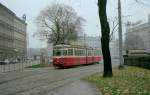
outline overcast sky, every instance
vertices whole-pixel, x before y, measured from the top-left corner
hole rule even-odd
[[[100,35],[100,28],[98,12],[97,4],[97,0],[0,0],[0,2],[14,12],[18,17],[22,17],[22,13],[23,15],[25,13],[27,16],[27,24],[28,24],[27,28],[27,32],[29,36],[29,47],[38,48],[43,47],[46,45],[38,40],[38,38],[33,37],[33,33],[37,31],[35,23],[34,24],[35,19],[41,10],[46,7],[58,2],[61,3],[67,4],[73,7],[79,15],[86,19],[86,22],[84,28],[84,32],[90,36],[96,36]],[[135,3],[134,0],[122,0],[122,8],[123,16],[126,16],[124,17],[123,18],[123,22],[126,23],[128,19],[129,20],[135,22],[139,20],[146,21],[147,21],[147,17],[149,13],[150,15],[150,5],[144,6],[145,5]],[[117,16],[117,0],[108,0],[108,5],[107,9],[108,17],[110,20],[114,20],[112,19]],[[147,4],[150,4],[150,0],[140,0],[143,1]]]

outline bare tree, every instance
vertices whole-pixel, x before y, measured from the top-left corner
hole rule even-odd
[[[38,27],[38,31],[37,34],[41,36],[39,37],[47,37],[48,39],[48,43],[53,43],[54,45],[62,43],[69,43],[70,40],[76,40],[78,37],[78,32],[82,31],[82,25],[85,20],[82,17],[78,16],[74,9],[72,7],[62,4],[54,4],[54,5],[46,7],[46,8],[42,10],[36,20],[36,23]]]
[[[112,66],[110,52],[109,48],[110,36],[110,30],[109,23],[108,23],[106,10],[107,0],[98,0],[99,14],[101,26],[101,32],[102,36],[101,38],[102,50],[104,62],[104,72],[103,77],[112,77],[113,75],[112,70]]]

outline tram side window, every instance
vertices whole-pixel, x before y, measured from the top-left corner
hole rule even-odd
[[[62,50],[62,54],[63,56],[67,56],[67,50]]]
[[[99,56],[101,54],[100,51],[101,50],[96,50],[97,52],[97,56]]]
[[[75,49],[75,56],[84,56],[85,54],[85,50],[83,49]]]
[[[99,51],[100,55],[102,55],[102,51],[100,49]]]
[[[86,52],[83,48],[83,56],[87,55],[86,54]]]
[[[91,50],[88,50],[88,56],[91,56]]]
[[[99,56],[101,55],[101,51],[100,50],[96,50],[96,55]]]
[[[81,50],[79,48],[78,52],[78,56],[81,56]]]
[[[99,51],[97,49],[96,51],[96,56],[100,55],[99,54]]]
[[[97,50],[94,50],[94,55],[97,56]]]
[[[96,53],[99,51],[95,50],[95,56],[99,55]]]
[[[91,52],[91,56],[94,56],[94,50],[92,48]]]
[[[93,52],[93,56],[95,56],[96,51],[94,49]]]
[[[68,56],[73,56],[73,49],[68,49]]]
[[[81,56],[84,56],[85,54],[84,49],[81,49]]]
[[[75,55],[78,56],[78,51],[79,50],[75,49]]]
[[[87,51],[87,55],[89,56],[90,55],[90,51],[88,49]]]
[[[80,56],[83,56],[83,51],[84,50],[80,49]]]
[[[80,51],[77,49],[75,49],[75,56],[79,56],[80,55]]]
[[[98,57],[100,55],[100,51],[98,50],[97,49],[98,53]]]

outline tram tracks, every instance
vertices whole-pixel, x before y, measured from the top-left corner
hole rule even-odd
[[[98,67],[94,68],[86,68],[74,69],[74,71],[69,74],[69,73],[63,77],[60,78],[55,76],[56,79],[54,80],[53,78],[52,80],[50,76],[44,77],[45,76],[48,74],[43,74],[40,76],[38,77],[43,77],[45,78],[40,78],[34,81],[28,81],[27,83],[25,82],[21,84],[18,85],[23,85],[21,88],[20,86],[20,89],[13,91],[12,92],[3,94],[4,95],[17,95],[15,94],[19,95],[23,94],[26,95],[28,93],[30,95],[30,94],[35,95],[41,95],[41,93],[46,93],[52,90],[62,86],[68,83],[69,82],[73,81],[81,77],[87,75],[85,74],[89,74],[97,72],[97,70],[101,69]],[[25,85],[28,86],[28,84],[32,84],[35,85],[27,88],[24,88],[24,84]],[[70,71],[73,69],[69,69],[66,71]],[[60,69],[60,72],[63,72],[63,70],[61,71]],[[100,66],[99,64],[98,66]],[[1,88],[0,90],[2,90]]]

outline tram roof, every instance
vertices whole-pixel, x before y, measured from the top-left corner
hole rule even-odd
[[[70,47],[70,45],[60,44],[58,45],[53,46],[55,47]]]
[[[94,49],[96,48],[82,46],[78,45],[68,45],[64,44],[60,44],[58,45],[53,46],[56,47],[60,47],[73,48],[85,48],[90,49]]]

